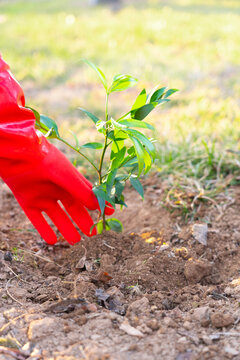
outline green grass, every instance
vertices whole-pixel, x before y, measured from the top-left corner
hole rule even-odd
[[[140,1],[124,1],[128,4],[115,13],[108,6],[89,7],[86,0],[32,1],[0,1],[0,48],[3,55],[10,65],[13,72],[25,89],[28,104],[53,117],[61,124],[60,130],[66,134],[69,126],[84,140],[89,137],[94,140],[92,124],[80,115],[77,107],[81,105],[100,116],[104,109],[104,94],[92,70],[80,62],[80,58],[86,58],[98,64],[106,73],[109,79],[116,73],[124,72],[140,78],[139,86],[119,95],[114,94],[110,100],[112,115],[123,113],[133,101],[139,89],[145,86],[149,89],[158,83],[180,89],[170,103],[157,111],[149,120],[156,125],[159,141],[159,156],[157,167],[162,175],[169,178],[170,173],[179,182],[186,183],[188,178],[195,179],[200,182],[200,186],[210,192],[230,174],[238,175],[239,171],[239,156],[226,150],[239,151],[240,122],[240,69],[239,65],[240,51],[240,8],[238,0],[188,0],[162,1],[158,0]]]

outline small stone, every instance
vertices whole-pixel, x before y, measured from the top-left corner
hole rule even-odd
[[[4,254],[4,260],[10,262],[12,262],[13,258],[13,255],[11,251],[6,251]]]
[[[159,324],[157,320],[158,319],[152,319],[148,321],[147,324],[147,325],[151,330],[156,331],[159,329]]]
[[[86,324],[88,320],[86,316],[84,315],[80,317],[75,320],[76,324],[79,324],[77,325],[82,326]],[[67,332],[71,332],[71,328],[70,327],[66,327],[65,325],[64,331]]]
[[[189,330],[191,330],[192,326],[192,325],[189,321],[185,321],[183,324],[184,329]]]
[[[174,328],[176,325],[172,318],[169,317],[165,317],[163,320],[164,325],[167,325],[165,326]]]
[[[167,327],[165,326],[161,326],[158,331],[158,334],[166,334],[168,331]]]
[[[240,278],[238,278],[233,280],[232,279],[231,285],[235,287],[238,286],[240,286]]]
[[[233,324],[234,323],[234,319],[232,315],[228,313],[216,312],[212,314],[211,315],[211,320],[212,326],[217,327],[215,328],[220,328],[229,326]]]
[[[180,337],[177,342],[178,343],[187,343],[187,339],[184,335],[183,337]]]
[[[123,331],[129,335],[131,336],[142,337],[144,336],[142,332],[139,330],[131,326],[128,322],[129,321],[125,321],[120,325],[119,329]]]
[[[45,263],[44,270],[46,273],[51,273],[55,271],[56,267],[55,263],[47,263],[46,265]]]
[[[203,277],[211,275],[212,271],[212,265],[209,263],[204,261],[191,258],[185,263],[184,274],[189,283],[198,283]]]
[[[193,315],[192,316],[194,320],[201,321],[204,319],[209,318],[209,307],[205,306],[203,307],[201,307],[194,309]]]
[[[97,306],[93,303],[89,303],[87,306],[88,311],[91,312],[96,312],[97,310]]]
[[[55,318],[45,317],[47,318],[44,318],[39,320],[35,320],[30,323],[28,331],[28,336],[29,340],[35,341],[41,338],[45,338],[46,336],[50,336],[56,332],[61,327],[59,321]]]
[[[195,239],[196,240],[200,243],[205,246],[207,245],[207,239],[208,229],[208,225],[206,224],[194,224],[192,227],[192,234]]]
[[[146,297],[142,297],[142,298],[131,303],[128,308],[128,313],[130,312],[134,312],[135,314],[139,314],[143,312],[146,312],[147,309],[149,309],[149,301]]]
[[[224,347],[224,351],[229,354],[233,356],[237,356],[239,354],[239,350],[238,352],[235,348],[229,346],[225,346],[227,347]]]
[[[21,299],[26,298],[26,297],[28,293],[26,289],[20,287],[14,286],[16,287],[12,287],[10,290],[11,294],[15,297],[19,299]]]
[[[138,349],[138,345],[136,344],[131,344],[128,349],[128,351],[137,351]]]
[[[212,339],[209,337],[205,335],[201,337],[201,338],[205,345],[211,345],[212,343]]]
[[[210,324],[210,318],[204,318],[202,319],[201,319],[200,323],[202,327],[208,327]]]

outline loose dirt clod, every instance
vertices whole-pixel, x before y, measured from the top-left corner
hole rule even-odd
[[[228,313],[217,312],[212,314],[211,315],[211,320],[212,326],[216,327],[217,328],[221,328],[229,326],[233,324],[234,323],[234,319],[232,315]]]
[[[186,262],[184,270],[184,274],[189,283],[197,283],[203,279],[205,277],[209,275],[211,275],[212,270],[212,266],[210,263],[195,259],[191,258]]]
[[[35,320],[30,323],[28,331],[28,336],[29,340],[34,341],[36,341],[42,338],[44,338],[53,334],[57,331],[55,330],[58,329],[58,332],[62,324],[55,318],[51,318],[47,317],[39,320]]]

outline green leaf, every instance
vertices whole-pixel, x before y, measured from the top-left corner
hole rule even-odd
[[[158,106],[159,105],[170,101],[170,99],[166,98],[162,99],[164,98],[160,99],[157,101]]]
[[[152,104],[148,104],[144,105],[138,109],[133,111],[132,113],[132,117],[137,120],[142,120],[156,107],[157,103],[150,103]]]
[[[131,175],[130,180],[131,185],[133,186],[135,190],[139,193],[142,198],[144,198],[144,190],[142,185],[138,178],[135,176]]]
[[[91,235],[93,230],[97,225],[97,223],[94,223],[90,228],[90,233]]]
[[[111,218],[107,220],[106,221],[106,222],[110,228],[112,230],[116,232],[121,232],[123,231],[123,227],[122,222],[115,218]]]
[[[113,82],[109,90],[109,94],[110,93],[118,91],[122,91],[127,89],[135,85],[137,85],[136,84],[138,80],[129,75],[121,74],[114,77]]]
[[[166,98],[173,94],[174,93],[180,90],[176,89],[169,89],[165,94],[164,98]]]
[[[47,137],[56,138],[60,138],[60,137],[57,125],[55,121],[48,117],[44,115],[40,115],[40,127],[45,130],[42,130],[46,132],[45,135]]]
[[[115,194],[118,200],[119,198],[119,201],[121,197],[125,186],[125,183],[124,183],[120,181],[116,181],[115,184]]]
[[[106,186],[109,197],[110,196],[112,189],[115,179],[115,177],[117,173],[117,169],[116,169],[112,171],[111,171],[108,176],[106,182],[107,185]]]
[[[144,159],[145,169],[144,174],[146,174],[151,168],[152,164],[152,160],[148,152],[144,149]]]
[[[115,177],[117,173],[117,169],[114,169],[116,170],[110,172],[107,177],[107,181],[106,181],[108,185],[110,185],[112,187],[114,183]]]
[[[103,144],[96,142],[90,142],[92,143],[87,143],[83,145],[81,145],[81,148],[86,148],[95,149],[99,149],[103,148]]]
[[[101,219],[97,224],[97,230],[98,234],[101,234],[103,231],[103,222]]]
[[[127,180],[129,176],[127,174],[123,174],[121,175],[117,175],[115,179],[117,180],[115,181],[126,181]]]
[[[146,104],[147,96],[146,91],[147,90],[143,89],[136,99],[133,105],[131,110],[134,110],[139,108]]]
[[[115,142],[116,142],[120,143],[119,142],[124,140],[128,138],[128,135],[124,131],[117,129],[113,129],[115,130],[111,130],[109,134],[108,132],[108,137]],[[109,135],[110,133],[110,137]]]
[[[113,170],[119,167],[121,164],[123,162],[126,151],[126,147],[124,146],[120,151],[115,153],[111,153],[111,155],[113,160],[111,166],[111,170]]]
[[[156,150],[153,143],[143,134],[136,130],[130,130],[129,128],[128,133],[130,134],[138,139],[144,145],[146,149],[151,155],[154,161],[156,157]]]
[[[138,177],[141,174],[144,167],[144,150],[143,146],[139,140],[131,136],[129,136],[130,140],[132,141],[135,148],[136,154],[138,161]]]
[[[114,202],[113,201],[108,195],[106,189],[106,185],[103,184],[98,186],[93,187],[93,189],[92,189],[95,195],[101,198],[110,203],[114,206]]]
[[[89,65],[97,74],[99,77],[107,93],[107,87],[108,89],[106,78],[104,74],[100,68],[95,65],[95,64],[88,60],[84,59],[82,59],[82,61]]]
[[[120,151],[124,146],[124,140],[128,138],[127,134],[115,129],[114,131],[115,137],[114,135],[111,149],[111,161],[113,157],[113,155],[112,153],[116,153]],[[120,136],[120,138],[116,138],[117,134],[121,135]]]
[[[150,103],[158,101],[163,95],[167,88],[168,87],[163,87],[155,91],[152,95],[150,99]]]
[[[101,213],[101,216],[103,216],[105,210],[106,204],[106,202],[104,198],[100,196],[99,196],[95,193],[96,196],[98,201]]]
[[[106,186],[102,185],[98,186],[96,186],[92,189],[98,200],[101,212],[101,215],[103,215],[106,205],[106,201],[108,201],[115,209],[115,205],[113,201],[109,196],[107,193]]]
[[[121,164],[121,166],[126,167],[130,167],[138,163],[138,158],[136,157],[132,158],[132,156],[130,156],[124,160],[126,160],[127,161],[123,161],[125,162]]]
[[[96,126],[96,124],[99,120],[95,115],[88,111],[83,108],[79,107],[78,109],[79,109],[91,119],[94,123]]]
[[[32,110],[32,111],[34,114],[36,121],[37,124],[40,124],[40,113],[39,115],[38,111],[31,107],[27,106],[24,106],[27,108],[31,110]]]
[[[121,205],[120,207],[121,211],[123,206],[128,207],[126,203],[124,201],[124,197],[122,194],[120,201],[119,199],[115,197],[115,204],[117,204]]]
[[[117,142],[114,142],[112,145],[112,149],[110,157],[110,160],[112,160],[116,158],[121,158],[119,157],[123,158],[125,154],[126,150],[126,147],[121,145],[125,144],[121,141]]]
[[[135,154],[135,150],[134,146],[131,146],[131,147],[127,149],[127,153],[132,156],[133,155]]]
[[[123,130],[127,129],[127,126],[122,124],[121,123],[116,121],[112,118],[111,117],[111,122],[112,124],[116,129]]]
[[[129,120],[122,120],[117,124],[119,124],[129,127],[133,127],[144,128],[152,130],[154,130],[154,127],[151,125],[145,122],[131,119]]]

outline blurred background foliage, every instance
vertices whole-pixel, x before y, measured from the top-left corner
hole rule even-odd
[[[239,166],[240,102],[240,0],[68,0],[5,0],[0,0],[0,51],[25,90],[27,104],[52,117],[61,125],[60,130],[68,137],[69,126],[81,139],[94,141],[98,135],[92,132],[93,126],[76,108],[82,106],[101,117],[104,110],[104,92],[95,75],[80,59],[85,58],[95,62],[106,74],[110,80],[115,73],[127,73],[140,79],[138,86],[126,92],[111,95],[110,103],[111,115],[122,114],[133,102],[140,89],[144,87],[148,89],[158,84],[180,89],[172,98],[171,102],[154,112],[148,120],[157,127],[156,136],[159,140],[159,158],[156,165],[161,176],[170,175],[179,183],[189,182],[189,178],[196,180],[196,189],[202,188],[209,192],[226,183],[238,181]]]

